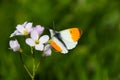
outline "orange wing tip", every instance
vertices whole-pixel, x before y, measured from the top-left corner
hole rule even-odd
[[[82,30],[78,28],[71,28],[69,29],[72,40],[75,42],[79,40],[81,36],[82,32]]]
[[[51,45],[57,52],[62,52],[62,50],[59,45],[55,44],[57,43],[53,41],[52,40]]]

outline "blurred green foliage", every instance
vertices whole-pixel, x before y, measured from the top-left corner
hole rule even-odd
[[[46,27],[44,28],[53,28],[53,23],[54,21],[55,29],[58,30],[58,31],[72,27],[78,27],[82,29],[83,30],[83,34],[81,38],[77,47],[69,52],[69,53],[65,55],[61,54],[58,53],[53,50],[52,55],[43,59],[41,57],[41,63],[36,75],[36,80],[120,80],[120,0],[0,0],[0,80],[30,80],[30,78],[23,67],[19,58],[19,55],[16,53],[14,53],[8,49],[9,47],[8,43],[10,34],[14,31],[17,24],[22,24],[26,21],[33,22],[34,26],[38,24],[39,24]],[[29,59],[25,62],[28,63],[32,63]],[[23,43],[23,47],[25,45],[24,41]],[[50,33],[47,30],[46,33]],[[24,47],[28,49],[28,46]]]

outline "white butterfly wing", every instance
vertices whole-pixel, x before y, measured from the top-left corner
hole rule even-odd
[[[66,46],[68,50],[75,48],[78,43],[79,42],[72,42],[68,41],[63,38],[62,39]]]
[[[73,42],[72,38],[71,40],[71,35],[68,29],[64,30],[63,30],[59,32],[62,39],[67,40],[65,41]]]
[[[77,41],[75,42],[72,40],[70,32],[67,28],[66,30],[63,30],[59,32],[62,40],[65,44],[68,50],[75,48],[78,42]]]
[[[55,37],[52,38],[52,39],[61,49],[62,51],[60,52],[64,54],[68,53],[68,51],[64,45],[61,43],[63,42],[61,42]]]
[[[54,36],[54,31],[51,29],[49,30],[51,35],[52,41],[53,41],[58,45],[60,45],[58,46],[62,49],[61,53],[65,54],[69,52],[68,51],[64,45],[61,43],[63,42],[61,42],[55,37]]]

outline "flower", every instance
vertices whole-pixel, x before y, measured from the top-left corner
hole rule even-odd
[[[20,45],[17,40],[11,40],[9,41],[10,49],[12,49],[14,52],[19,51],[20,51]]]
[[[49,36],[48,35],[44,35],[40,37],[39,36],[38,32],[35,30],[33,30],[30,35],[31,38],[27,38],[26,40],[26,44],[27,44],[32,47],[35,47],[36,50],[42,51],[44,48],[44,44],[47,43],[48,39],[49,41]]]
[[[44,29],[45,28],[40,25],[38,25],[34,28],[38,33],[40,35],[43,33]]]
[[[18,35],[27,35],[33,30],[32,25],[32,23],[29,23],[25,22],[24,24],[20,25],[21,24],[17,25],[16,30],[9,36],[12,37]]]
[[[43,56],[50,56],[51,54],[51,45],[49,44],[47,44],[44,49]]]

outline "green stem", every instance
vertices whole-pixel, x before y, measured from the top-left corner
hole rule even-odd
[[[31,46],[31,51],[33,59],[33,69],[32,80],[34,80],[35,76],[35,71],[36,73],[35,69],[36,65],[35,67],[35,59],[33,49]]]
[[[36,72],[40,64],[40,62],[39,62],[36,67]]]
[[[33,69],[32,80],[34,80],[35,76],[35,59],[33,57]]]
[[[20,59],[25,69],[31,78],[33,77],[26,65],[24,64],[23,59],[21,53],[20,54]]]
[[[23,58],[20,52],[20,59],[24,67],[28,74],[31,78],[33,80],[34,80],[35,76],[35,74],[39,66],[40,62],[36,65],[35,62],[35,58],[33,50],[33,47],[31,47],[31,52],[33,60],[33,69],[32,73],[33,71],[32,75],[28,68],[24,63]]]
[[[31,54],[34,55],[33,51],[33,47],[31,47]]]

